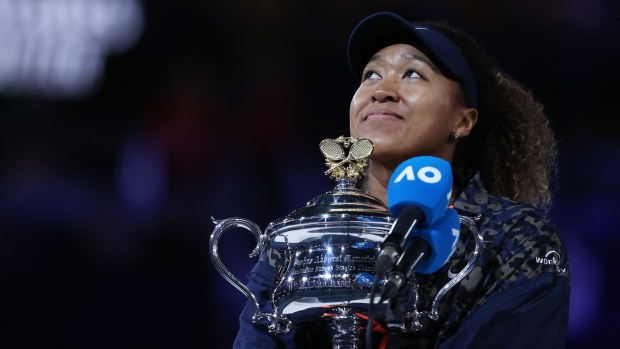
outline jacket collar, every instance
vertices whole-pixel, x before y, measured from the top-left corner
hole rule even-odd
[[[457,188],[461,191],[459,197],[454,201],[454,206],[460,213],[470,217],[479,215],[486,210],[489,200],[489,194],[481,183],[480,177],[480,173],[476,171],[474,172],[469,171],[469,173],[455,173],[454,175]],[[462,183],[466,185],[463,188]]]

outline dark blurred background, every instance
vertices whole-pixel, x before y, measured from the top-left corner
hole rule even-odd
[[[245,297],[217,274],[209,259],[208,242],[214,218],[245,217],[263,227],[332,188],[317,145],[322,139],[348,135],[348,105],[356,84],[346,65],[345,43],[351,30],[362,17],[379,10],[394,10],[411,19],[439,18],[450,20],[474,34],[509,74],[526,83],[545,106],[559,138],[561,171],[555,203],[551,212],[569,248],[573,280],[568,347],[599,346],[616,341],[620,306],[613,269],[618,241],[614,201],[620,194],[616,178],[620,171],[617,103],[620,53],[619,2],[611,0],[475,0],[381,1],[129,0],[0,0],[0,342],[2,347],[87,348],[231,348]],[[251,233],[226,234],[219,245],[224,262],[243,282],[254,261],[247,256],[255,244]]]

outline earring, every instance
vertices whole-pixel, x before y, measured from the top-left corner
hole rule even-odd
[[[453,132],[449,135],[448,139],[448,143],[455,143],[459,136],[460,138],[460,133],[458,132]]]

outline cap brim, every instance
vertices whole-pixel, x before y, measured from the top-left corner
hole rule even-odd
[[[401,17],[393,13],[387,12],[381,12],[372,15],[361,21],[353,30],[349,38],[347,50],[348,60],[350,68],[354,76],[361,77],[363,70],[371,56],[382,48],[393,44],[404,43],[415,45],[419,45],[424,43],[417,37],[412,23]]]

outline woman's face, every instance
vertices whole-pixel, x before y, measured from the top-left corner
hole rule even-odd
[[[403,161],[414,156],[429,155],[439,157],[451,161],[455,145],[448,141],[451,132],[461,131],[464,116],[469,109],[457,98],[460,88],[458,83],[445,77],[424,53],[410,45],[404,44],[398,44],[385,47],[379,51],[369,60],[364,71],[361,85],[353,97],[350,107],[350,127],[351,135],[357,138],[367,138],[374,142],[375,149],[372,155],[373,160],[396,166]]]

